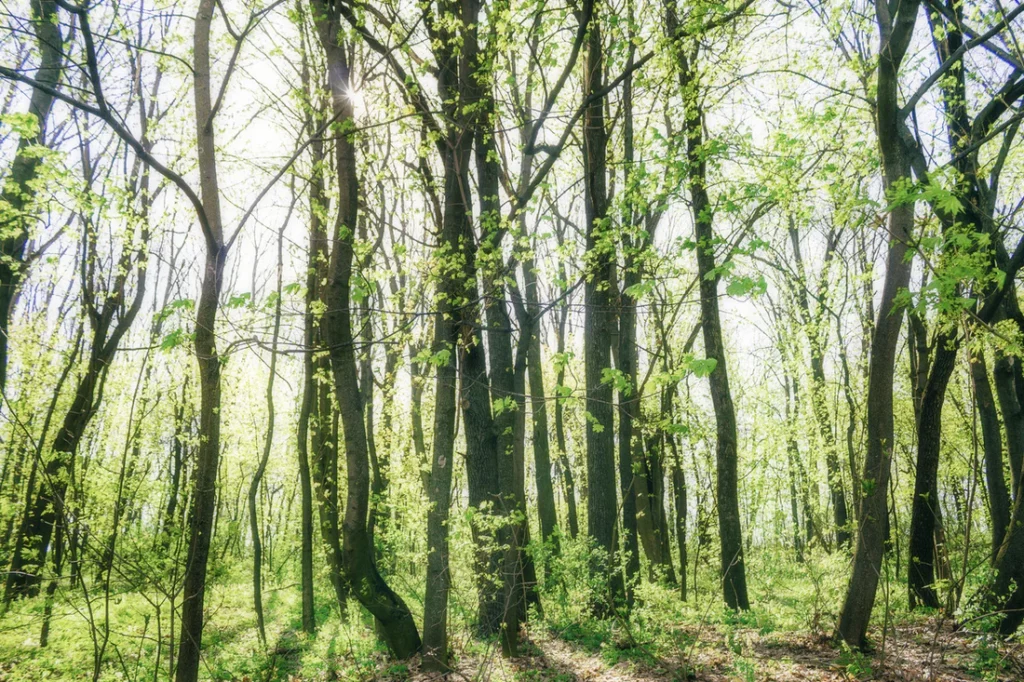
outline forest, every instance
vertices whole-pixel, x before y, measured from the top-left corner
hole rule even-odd
[[[740,680],[1024,680],[1024,288],[1024,3],[995,0],[3,0],[0,48],[0,681],[439,680],[514,682]]]

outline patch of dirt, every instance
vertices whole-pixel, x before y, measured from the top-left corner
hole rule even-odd
[[[468,682],[682,682],[689,680],[712,682],[850,682],[857,679],[885,682],[1024,682],[1024,643],[997,643],[976,633],[954,632],[948,623],[936,621],[928,625],[891,628],[884,639],[876,632],[875,650],[871,655],[842,651],[827,638],[795,633],[760,634],[757,630],[734,629],[728,636],[712,628],[684,629],[693,646],[673,657],[656,657],[642,647],[631,649],[620,643],[616,655],[604,655],[546,632],[534,632],[531,640],[523,645],[524,655],[508,661],[493,647],[484,655],[461,657],[455,670],[445,675],[421,673],[416,662],[409,669],[409,679],[419,682],[463,681]]]

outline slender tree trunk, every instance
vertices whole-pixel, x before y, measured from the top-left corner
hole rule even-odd
[[[909,285],[910,266],[905,257],[914,222],[914,204],[907,203],[891,207],[889,215],[889,245],[886,274],[871,343],[868,387],[867,444],[862,481],[864,492],[852,574],[837,628],[840,636],[849,646],[862,647],[867,644],[867,632],[881,571],[888,516],[887,500],[893,443],[893,380],[896,351],[904,309],[896,304],[898,293]],[[899,70],[911,38],[919,7],[917,0],[909,0],[898,6],[895,17],[890,14],[890,7],[885,0],[876,0],[876,12],[881,34],[878,69],[877,130],[883,165],[886,191],[891,193],[910,179],[910,163],[899,136],[901,118],[898,94]]]
[[[0,315],[0,394],[6,390],[10,321],[15,295],[24,275],[24,261],[33,209],[32,205],[36,192],[34,185],[42,159],[32,148],[44,143],[49,116],[55,97],[39,88],[33,88],[27,112],[34,118],[36,133],[20,137],[9,175],[4,180],[0,203],[4,208],[0,221]],[[31,0],[31,22],[40,56],[40,64],[34,75],[35,81],[52,88],[58,88],[63,69],[64,44],[58,21],[58,4],[53,0]]]
[[[957,328],[938,335],[935,344],[935,354],[921,400],[917,430],[918,434],[918,449],[915,470],[915,483],[910,534],[910,548],[908,584],[911,608],[918,602],[930,608],[939,608],[940,600],[934,587],[935,575],[937,512],[939,503],[937,481],[941,435],[941,417],[947,386],[954,369],[959,346]]]
[[[145,291],[145,264],[141,263],[137,271],[136,296],[127,306],[125,300],[126,281],[132,269],[132,246],[125,246],[118,263],[119,273],[101,303],[93,292],[83,299],[92,327],[92,336],[90,354],[62,426],[53,443],[51,456],[43,468],[43,482],[21,529],[23,548],[26,543],[31,551],[27,553],[22,549],[13,555],[6,585],[5,601],[9,601],[15,596],[26,595],[33,596],[38,593],[41,576],[38,571],[44,566],[55,533],[65,525],[66,497],[83,436],[100,404],[108,368],[115,355],[121,339],[130,327],[140,308]],[[87,240],[88,247],[82,258],[94,258],[95,245]],[[83,291],[95,292],[92,282],[83,281]],[[143,235],[143,243],[148,240],[148,233]],[[83,270],[84,278],[89,270]]]
[[[220,360],[216,346],[216,316],[222,285],[227,249],[223,242],[210,78],[210,32],[215,0],[200,0],[194,36],[194,83],[198,154],[202,204],[209,232],[205,234],[206,250],[203,281],[196,311],[195,346],[200,378],[200,430],[191,510],[189,543],[183,583],[179,644],[175,682],[194,682],[198,680],[204,617],[206,570],[214,527],[220,452],[220,407],[221,401]]]
[[[64,554],[64,532],[57,532],[54,539],[53,564],[54,572],[46,588],[39,643],[40,649],[48,646],[54,598],[62,575]]]
[[[675,509],[675,527],[679,558],[679,579],[680,597],[683,601],[687,601],[688,595],[687,577],[688,573],[687,528],[687,492],[686,479],[681,465],[679,453],[674,434],[663,433],[663,440],[667,443],[672,455],[672,475]],[[671,399],[669,395],[668,400],[671,406]],[[668,394],[668,388],[664,392]],[[663,397],[663,403],[667,400]]]
[[[579,528],[575,489],[575,481],[571,463],[567,454],[564,421],[564,400],[557,390],[564,386],[565,376],[565,329],[568,316],[568,308],[564,307],[561,312],[557,328],[557,354],[559,358],[556,374],[556,394],[554,408],[555,433],[557,454],[562,480],[563,493],[565,498],[570,537],[574,539],[579,535]]]
[[[557,555],[559,548],[554,492],[551,471],[548,412],[548,402],[544,386],[540,312],[537,278],[533,258],[523,260],[522,269],[528,319],[520,319],[521,333],[524,339],[519,343],[528,343],[527,367],[532,423],[532,433],[538,513],[542,540],[551,546],[552,552]],[[550,569],[545,564],[545,573]]]
[[[184,469],[184,444],[189,430],[185,415],[185,409],[187,398],[188,375],[182,383],[181,397],[174,409],[174,432],[171,447],[169,466],[170,482],[160,535],[160,542],[165,549],[170,546],[171,538],[177,522],[182,473]]]
[[[427,451],[424,434],[422,415],[422,403],[424,384],[426,377],[421,364],[415,360],[416,354],[414,346],[410,345],[409,350],[410,360],[409,364],[411,380],[410,397],[410,423],[415,457],[419,464],[421,483],[424,495],[429,495],[431,466]]]
[[[343,564],[352,593],[376,619],[381,633],[390,650],[399,659],[409,658],[419,650],[421,641],[410,611],[404,602],[386,583],[376,567],[367,526],[370,498],[369,448],[365,427],[362,397],[358,384],[358,372],[351,317],[351,281],[358,214],[359,190],[354,143],[351,133],[341,133],[336,142],[336,169],[339,191],[326,296],[327,307],[321,325],[329,351],[335,393],[344,435],[347,489],[342,541]],[[346,46],[341,43],[342,34],[337,7],[328,7],[322,0],[313,0],[315,21],[321,44],[327,55],[328,79],[335,119],[341,127],[354,124],[351,99],[343,94],[350,91],[350,68]]]
[[[798,490],[802,487],[797,472],[797,462],[800,456],[799,447],[796,436],[792,403],[794,402],[795,394],[791,392],[791,383],[788,376],[784,376],[784,381],[786,426],[787,432],[787,453],[790,487],[790,500],[794,545],[797,561],[802,564],[804,560],[804,544],[803,537],[800,532],[800,523],[798,507]],[[789,359],[784,357],[784,363]]]
[[[833,251],[832,235],[826,253],[819,286],[819,308],[816,314],[812,314],[808,294],[808,282],[801,251],[798,232],[791,221],[789,233],[800,280],[796,287],[796,297],[802,316],[803,325],[810,349],[811,393],[812,410],[825,451],[826,468],[836,534],[837,547],[849,547],[851,537],[846,497],[837,451],[837,445],[827,404],[827,384],[823,359],[824,353],[822,338],[828,336],[823,311],[827,301],[828,279]]]
[[[737,486],[737,435],[735,411],[730,389],[719,315],[718,292],[719,277],[717,273],[714,252],[713,206],[707,193],[707,167],[703,137],[704,114],[698,91],[699,85],[692,63],[696,51],[677,40],[674,57],[686,122],[688,177],[694,223],[700,295],[701,321],[706,357],[717,362],[709,376],[711,396],[716,419],[717,449],[717,489],[722,582],[725,602],[731,609],[749,609]],[[666,24],[669,36],[674,40],[679,26],[674,5],[670,0],[666,4]]]
[[[15,562],[19,562],[23,567],[25,559],[21,557],[26,543],[32,540],[28,534],[33,511],[31,501],[35,493],[44,442],[48,437],[50,424],[63,388],[71,372],[82,349],[82,338],[85,326],[80,326],[72,344],[72,350],[58,379],[43,424],[41,432],[33,453],[32,462],[26,484],[24,496],[24,510],[20,519],[11,552],[11,564],[7,573],[3,602],[3,611],[16,596],[21,596],[21,576],[16,577],[19,572]]]
[[[261,540],[257,498],[269,459],[273,443],[275,410],[273,393],[277,369],[277,350],[280,331],[281,313],[283,238],[283,227],[278,236],[277,275],[274,320],[270,352],[269,375],[266,391],[267,411],[267,428],[263,451],[256,470],[250,483],[247,496],[251,537],[253,546],[253,590],[254,608],[260,642],[265,648],[267,644],[262,591],[263,544]]]
[[[313,491],[309,452],[309,427],[317,398],[314,360],[315,332],[312,305],[317,287],[317,269],[316,260],[318,235],[311,227],[308,252],[304,320],[303,384],[297,427],[297,453],[299,473],[301,515],[300,530],[301,538],[300,561],[301,567],[302,621],[303,631],[312,635],[316,630],[314,588],[313,547]],[[311,215],[320,210],[317,203],[315,178],[310,184],[310,203]],[[305,46],[303,41],[303,77],[307,93],[310,92]]]
[[[472,350],[460,345],[460,322],[464,312],[456,306],[465,297],[466,264],[461,262],[464,236],[470,231],[464,226],[471,211],[468,177],[472,138],[462,125],[464,114],[458,104],[468,65],[465,55],[457,54],[453,47],[457,39],[453,26],[462,15],[460,6],[452,2],[444,2],[439,9],[440,20],[437,55],[438,69],[438,90],[449,122],[440,146],[444,170],[443,201],[439,246],[434,255],[438,276],[436,310],[432,362],[436,366],[434,426],[430,479],[427,539],[428,545],[424,615],[423,667],[431,671],[446,671],[449,660],[447,622],[448,598],[451,583],[447,526],[450,506],[457,400],[467,401],[468,396],[457,396],[456,385],[461,376],[464,383],[472,366],[466,368]],[[476,506],[480,488],[470,451],[472,436],[467,418],[467,478],[469,482],[471,506]],[[478,552],[476,571],[479,587],[481,576],[481,557]],[[478,604],[483,605],[485,595],[478,593]],[[497,492],[496,477],[492,489]],[[477,353],[483,353],[477,344]]]

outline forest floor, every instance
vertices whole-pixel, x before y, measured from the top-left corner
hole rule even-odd
[[[372,616],[352,603],[345,621],[324,598],[317,611],[318,631],[314,637],[301,632],[299,593],[295,583],[280,581],[280,588],[266,590],[267,647],[257,637],[245,562],[217,577],[209,592],[201,679],[219,682],[402,682],[792,682],[797,681],[1024,682],[1024,637],[1005,642],[984,631],[992,626],[967,597],[955,616],[969,625],[956,632],[952,619],[938,612],[908,611],[902,582],[886,583],[888,598],[879,603],[870,638],[876,649],[867,655],[838,646],[831,638],[845,586],[846,559],[818,552],[801,565],[788,564],[765,552],[751,561],[751,610],[737,613],[725,609],[715,591],[704,589],[681,602],[675,589],[648,580],[638,586],[636,602],[628,620],[593,618],[582,578],[564,579],[568,589],[554,587],[545,593],[543,614],[531,607],[518,658],[504,659],[497,641],[480,639],[473,634],[477,600],[470,573],[458,574],[449,604],[449,631],[454,670],[445,676],[422,673],[418,660],[395,662],[375,636]],[[14,602],[0,623],[0,682],[93,681],[96,650],[107,632],[111,640],[97,678],[105,682],[162,682],[169,679],[176,624],[168,619],[169,606],[154,610],[160,596],[125,592],[112,595],[106,617],[102,595],[90,601],[69,590],[53,613],[50,645],[39,646],[44,599]],[[396,581],[422,620],[422,608],[415,580]],[[713,566],[702,566],[699,584],[708,585],[715,579]],[[966,595],[977,594],[979,581],[965,590]]]
[[[1024,643],[998,643],[976,633],[955,632],[948,623],[934,623],[930,626],[896,626],[890,629],[884,643],[879,640],[872,656],[840,650],[827,637],[778,632],[763,635],[756,629],[732,629],[726,634],[713,627],[680,629],[694,644],[674,657],[656,656],[627,642],[606,642],[596,647],[585,642],[568,641],[556,631],[537,635],[524,645],[521,657],[506,660],[494,651],[460,659],[455,670],[447,675],[420,673],[414,663],[408,670],[381,669],[378,680],[410,679],[419,682],[436,682],[440,680],[539,682],[680,682],[687,680],[715,682],[808,681],[832,682],[859,680],[942,682],[1019,682],[1024,680]]]

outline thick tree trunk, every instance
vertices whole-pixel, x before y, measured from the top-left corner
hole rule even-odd
[[[423,633],[423,667],[428,670],[446,670],[448,665],[447,608],[451,578],[449,568],[448,524],[454,451],[457,373],[453,351],[458,341],[456,324],[450,319],[445,319],[444,310],[448,306],[442,297],[435,320],[434,355],[443,354],[446,360],[437,365],[435,397],[433,448],[428,493],[427,557]]]
[[[460,103],[464,96],[469,67],[468,55],[454,50],[464,10],[478,11],[474,2],[465,7],[453,2],[442,2],[439,11],[437,46],[438,88],[447,122],[443,139],[439,144],[444,166],[443,204],[439,247],[435,252],[438,290],[432,359],[437,368],[432,461],[429,484],[428,545],[423,653],[425,670],[446,670],[449,662],[447,623],[448,595],[451,583],[448,550],[448,523],[454,450],[456,413],[461,401],[466,428],[467,453],[466,462],[470,507],[493,500],[498,491],[497,464],[480,467],[483,446],[479,440],[495,437],[476,421],[477,411],[488,410],[486,427],[490,427],[490,398],[486,381],[479,386],[476,380],[487,375],[479,334],[473,328],[477,298],[475,266],[464,261],[473,246],[463,243],[471,231],[468,222],[472,214],[469,178],[472,136],[466,126],[466,113]],[[478,587],[478,628],[497,622],[500,607],[486,578],[497,574],[497,554],[482,547],[478,524],[472,528],[478,549],[475,568]],[[468,322],[466,338],[460,338],[464,321]],[[456,395],[456,381],[462,384]],[[470,301],[469,310],[461,303]],[[472,285],[473,296],[466,290]]]
[[[599,94],[603,88],[604,65],[601,33],[598,23],[594,22],[589,29],[584,67],[584,93],[591,98],[583,117],[586,255],[584,351],[586,399],[586,437],[588,534],[600,554],[594,557],[593,570],[606,579],[609,592],[596,606],[598,613],[606,613],[624,596],[622,581],[614,564],[617,506],[612,384],[604,377],[611,368],[611,338],[617,331],[611,291],[614,278],[614,239],[608,226],[607,159],[608,136],[605,129],[604,100]]]
[[[620,295],[619,320],[619,340],[617,368],[625,384],[617,392],[617,402],[619,419],[618,452],[619,483],[621,499],[621,525],[620,542],[625,568],[625,601],[627,608],[632,608],[634,603],[634,588],[639,575],[638,506],[644,509],[644,525],[651,531],[650,509],[648,505],[638,504],[638,498],[643,497],[643,502],[647,502],[647,479],[635,474],[635,469],[642,467],[643,450],[639,426],[640,406],[636,380],[636,315],[635,300],[625,290],[639,281],[639,273],[627,266],[623,279],[624,291]],[[653,545],[653,532],[649,532],[649,545]]]
[[[993,375],[998,402],[1005,426],[1007,451],[1012,471],[1019,472],[1022,468],[1024,460],[1024,411],[1017,397],[1014,365],[1021,360],[1012,358],[997,352]],[[1011,491],[1015,499],[1020,495],[1019,481],[1014,477]]]
[[[448,523],[450,505],[457,405],[457,387],[459,372],[456,367],[456,357],[463,361],[459,347],[460,320],[454,304],[463,294],[462,271],[448,261],[458,258],[467,208],[461,198],[468,189],[467,169],[470,150],[458,147],[449,140],[444,159],[445,165],[444,209],[441,232],[441,248],[435,255],[441,275],[438,284],[438,298],[432,357],[436,368],[433,446],[428,497],[427,557],[423,651],[424,667],[429,670],[446,670],[448,666],[447,608],[451,579],[449,568]],[[442,89],[451,88],[454,94],[457,65],[448,62],[442,69],[439,80]],[[474,500],[473,495],[475,488],[470,487],[470,505]],[[467,458],[467,478],[469,474],[470,463]],[[477,569],[479,579],[480,560],[478,556]]]
[[[497,122],[491,77],[496,37],[493,24],[486,49],[481,48],[477,24],[480,6],[476,1],[463,6],[463,52],[470,70],[462,80],[468,108],[475,115],[465,122],[472,130],[475,154],[480,231],[480,266],[484,288],[484,311],[487,330],[487,356],[489,375],[482,363],[475,369],[471,385],[466,389],[467,376],[462,378],[468,401],[464,406],[467,437],[473,438],[472,429],[481,429],[479,452],[467,449],[476,477],[483,485],[478,494],[485,497],[493,484],[492,475],[483,471],[485,467],[496,468],[497,493],[491,500],[501,521],[497,540],[504,549],[501,570],[503,590],[486,589],[480,582],[480,630],[487,635],[501,630],[503,653],[516,656],[518,644],[518,625],[525,612],[521,597],[523,582],[520,553],[525,537],[513,519],[519,514],[525,514],[525,503],[517,477],[523,454],[523,424],[525,391],[517,391],[515,383],[524,377],[517,375],[512,346],[512,327],[506,299],[505,270],[501,247],[500,169],[495,129]],[[473,250],[476,240],[466,220],[464,240],[465,266],[469,288],[467,312],[472,310],[476,295],[475,283],[476,255]],[[482,347],[478,324],[468,318],[460,335],[476,339],[465,357],[475,361],[477,349]],[[484,560],[485,547],[478,550]],[[482,541],[487,535],[477,531]]]

